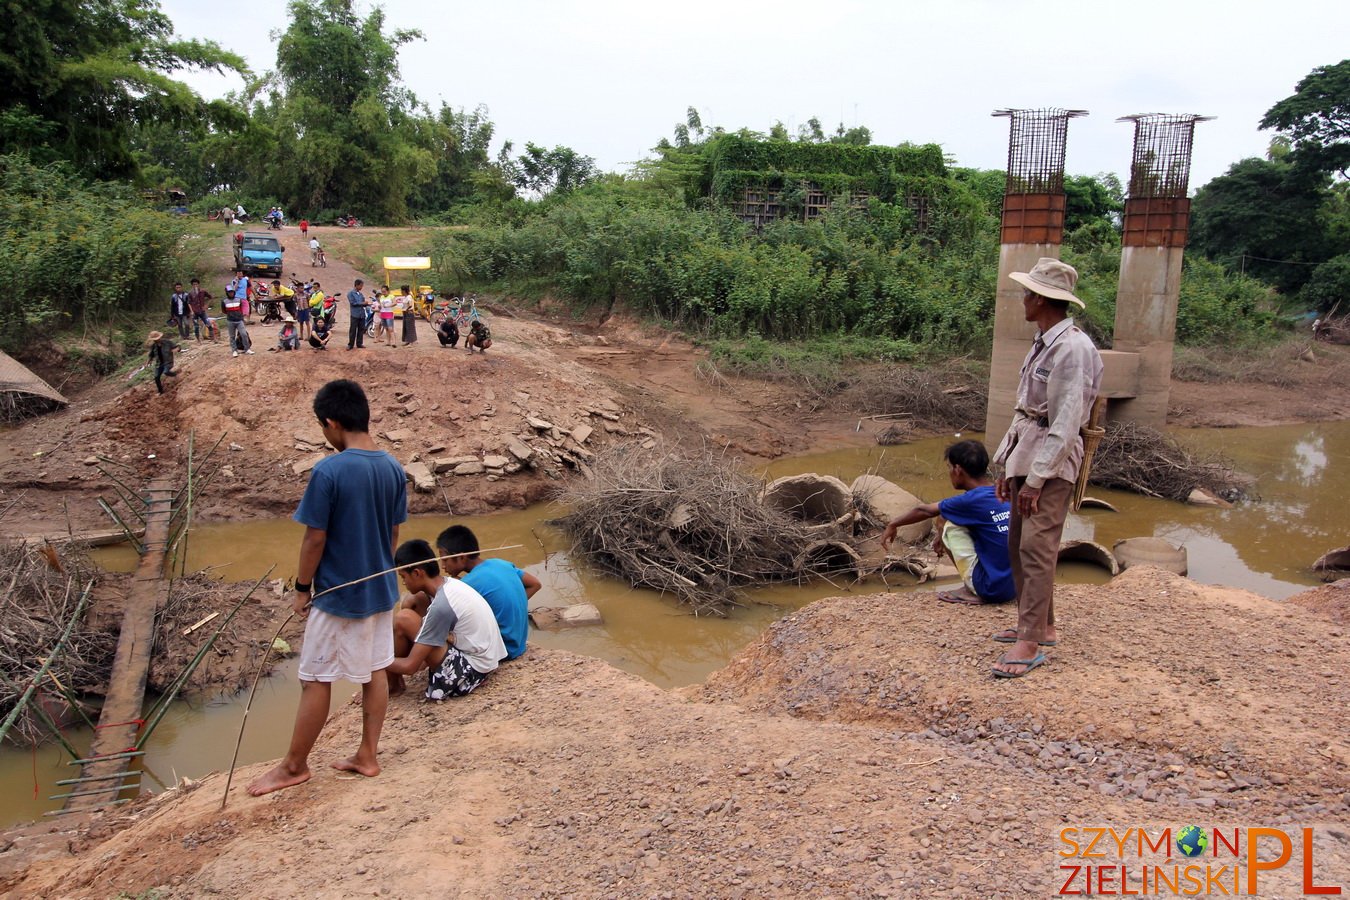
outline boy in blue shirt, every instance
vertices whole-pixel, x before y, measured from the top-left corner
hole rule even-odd
[[[525,653],[528,628],[528,601],[542,586],[539,580],[503,559],[482,559],[478,554],[480,546],[475,534],[467,526],[455,525],[444,530],[436,539],[439,554],[451,557],[445,560],[444,567],[447,575],[460,578],[485,598],[498,623],[507,652],[506,659],[513,659]]]
[[[313,407],[327,441],[338,451],[316,464],[294,518],[307,527],[301,546],[292,608],[307,623],[298,668],[302,692],[290,746],[284,759],[246,788],[254,797],[303,783],[312,776],[306,761],[328,717],[332,683],[340,678],[362,685],[362,738],[355,756],[331,764],[337,769],[372,777],[380,773],[376,752],[388,702],[388,680],[381,672],[394,661],[393,611],[399,595],[393,560],[400,525],[407,517],[405,472],[393,457],[376,447],[369,433],[369,403],[362,389],[353,381],[343,379],[329,382],[316,393]],[[357,583],[352,582],[382,572],[386,574]]]
[[[950,556],[962,578],[963,586],[955,590],[938,592],[939,599],[970,605],[1007,602],[1016,595],[1008,549],[1009,503],[996,499],[993,481],[988,473],[989,455],[983,444],[971,439],[950,445],[944,453],[951,485],[964,492],[934,504],[923,504],[888,523],[881,540],[882,549],[889,550],[899,528],[938,516],[946,520],[934,541],[933,550]]]

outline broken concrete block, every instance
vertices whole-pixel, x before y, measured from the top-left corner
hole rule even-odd
[[[324,458],[325,454],[315,454],[300,460],[293,464],[292,469],[294,475],[302,475],[308,473],[320,461]]]
[[[854,479],[851,488],[852,494],[859,506],[869,513],[875,523],[883,525],[922,504],[920,499],[892,482],[877,475],[866,474]],[[921,522],[901,528],[898,532],[899,540],[906,543],[914,543],[922,540],[931,533],[932,519],[926,519]]]
[[[508,452],[522,462],[528,462],[534,454],[534,450],[527,445],[517,442],[511,442],[508,446]]]
[[[414,415],[422,409],[422,405],[420,401],[414,400],[407,403],[403,406],[401,414],[406,416],[409,415]]]
[[[1230,502],[1204,488],[1196,487],[1190,492],[1187,498],[1187,503],[1193,505],[1221,508],[1228,508],[1232,506]]]
[[[504,474],[509,475],[515,474],[521,471],[524,467],[520,462],[510,462],[503,469]]]
[[[766,505],[777,509],[824,532],[851,529],[855,514],[852,493],[847,485],[833,476],[823,476],[813,472],[776,479],[765,488],[764,501]]]
[[[505,467],[510,461],[508,457],[497,455],[488,455],[483,458],[482,462],[487,468],[500,469]]]
[[[454,468],[453,474],[457,476],[462,476],[482,474],[486,468],[481,461],[475,460],[474,461],[461,463]]]
[[[603,619],[598,609],[593,604],[585,603],[564,607],[540,607],[529,611],[529,617],[535,628],[548,629],[558,629],[603,624]]]
[[[552,422],[531,416],[526,419],[528,425],[533,429],[537,431],[552,431],[555,427]]]
[[[415,491],[419,493],[429,493],[435,490],[436,482],[431,470],[423,462],[412,462],[404,467],[406,475],[413,482]]]
[[[592,434],[594,430],[590,425],[582,424],[575,427],[571,431],[571,437],[579,444],[584,444]]]
[[[456,456],[454,457],[443,457],[437,458],[432,461],[432,468],[437,474],[450,471],[463,464],[479,462],[477,456]]]
[[[431,444],[427,449],[428,456],[433,456],[444,452],[447,448],[442,444]]]
[[[413,431],[406,429],[395,429],[382,432],[384,436],[388,441],[399,443],[412,440],[414,436]]]

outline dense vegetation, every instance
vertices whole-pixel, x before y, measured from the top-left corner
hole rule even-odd
[[[0,265],[11,289],[0,300],[0,328],[12,344],[52,321],[112,322],[115,310],[159,301],[168,272],[187,273],[185,226],[139,203],[138,190],[182,186],[201,208],[239,202],[254,211],[275,204],[316,221],[351,212],[373,223],[455,224],[427,233],[440,287],[560,299],[579,309],[628,308],[764,355],[766,341],[800,341],[834,355],[898,358],[929,348],[980,350],[989,344],[1003,173],[954,168],[935,144],[875,146],[865,126],[828,132],[813,118],[793,136],[778,122],[765,133],[705,126],[695,109],[628,175],[600,174],[590,158],[570,148],[500,142],[487,109],[428,108],[402,84],[399,50],[422,37],[415,31],[387,31],[380,8],[359,15],[352,0],[291,0],[274,70],[254,77],[236,56],[210,42],[177,39],[155,0],[38,0],[16,9],[0,43],[0,147],[5,152],[0,217],[8,247]],[[1242,160],[1198,192],[1177,326],[1181,342],[1229,342],[1269,334],[1282,309],[1300,302],[1326,310],[1350,291],[1350,203],[1345,170],[1350,158],[1350,64],[1317,68],[1261,122],[1279,133],[1267,159]],[[1109,346],[1124,195],[1115,175],[1070,176],[1064,257],[1080,269],[1089,329]],[[245,89],[220,101],[204,101],[171,76],[188,67],[232,69],[246,76]],[[775,191],[787,215],[756,230],[733,215],[731,204],[747,187]],[[823,191],[833,202],[827,214],[806,222],[807,194]]]

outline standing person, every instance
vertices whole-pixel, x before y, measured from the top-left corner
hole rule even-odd
[[[321,252],[321,244],[316,236],[309,239],[309,248],[311,252],[311,267],[317,266],[319,261]]]
[[[350,323],[348,350],[359,349],[364,349],[364,339],[366,327],[366,311],[369,304],[362,290],[364,283],[362,279],[356,279],[352,290],[348,291],[346,299],[349,305]]]
[[[189,335],[190,319],[191,313],[188,294],[184,291],[180,282],[175,282],[171,296],[170,309],[170,317],[178,327],[180,338],[186,340]]]
[[[189,307],[191,311],[194,336],[199,342],[201,338],[201,327],[205,326],[209,339],[213,342],[218,342],[218,333],[214,322],[208,314],[209,302],[213,298],[211,294],[201,288],[199,280],[195,278],[190,281],[191,288],[188,294]]]
[[[402,343],[407,346],[417,342],[416,324],[416,308],[414,298],[411,294],[409,285],[402,285],[399,303],[402,309]]]
[[[379,319],[376,340],[387,342],[391,346],[395,344],[393,333],[394,309],[394,299],[387,291],[379,295],[378,304],[378,313]]]
[[[1025,321],[1037,323],[1037,335],[1022,366],[1013,420],[995,455],[994,462],[1005,467],[996,484],[997,498],[1011,504],[1009,551],[1018,603],[1017,627],[996,633],[992,639],[1013,645],[992,668],[996,677],[1021,677],[1047,661],[1043,648],[1057,645],[1053,608],[1053,588],[1060,538],[1084,452],[1079,430],[1087,423],[1101,384],[1103,364],[1096,346],[1068,315],[1070,303],[1084,309],[1084,302],[1073,294],[1078,274],[1073,267],[1053,258],[1041,258],[1029,273],[1010,273],[1010,277],[1025,288],[1023,299]]]
[[[401,523],[407,519],[406,474],[392,456],[376,447],[369,433],[369,402],[360,385],[346,379],[327,382],[316,394],[312,405],[328,442],[339,452],[320,461],[314,468],[294,519],[307,528],[301,544],[292,608],[306,623],[298,671],[302,692],[288,753],[277,765],[246,788],[254,797],[302,783],[311,777],[307,759],[328,718],[332,683],[340,678],[362,685],[362,739],[354,756],[331,764],[337,769],[372,777],[379,774],[378,745],[388,703],[388,680],[382,672],[394,660],[393,611],[399,597],[393,557]]]
[[[279,279],[275,279],[271,282],[272,286],[271,294],[275,298],[280,299],[286,314],[295,317],[297,310],[296,305],[296,295],[295,290],[287,286],[283,285]]]
[[[307,238],[308,234],[309,224],[307,218],[302,218],[299,224],[300,231],[303,239]]]
[[[247,217],[246,211],[241,203],[236,205],[235,214],[236,221],[241,223],[246,221]]]
[[[148,356],[149,362],[155,366],[154,380],[159,394],[165,393],[162,382],[162,376],[176,377],[178,373],[174,369],[173,361],[174,343],[160,331],[151,331],[147,337]]]
[[[235,299],[240,300],[244,320],[250,324],[252,323],[250,318],[251,310],[250,305],[252,290],[251,280],[243,269],[237,271],[234,281]]]
[[[939,516],[943,519],[933,542],[933,551],[951,558],[962,580],[962,587],[949,591],[939,591],[936,596],[940,600],[970,605],[1007,602],[1016,596],[1008,550],[1010,505],[996,498],[993,480],[988,473],[989,456],[984,444],[974,440],[964,440],[948,446],[944,452],[950,483],[963,493],[932,504],[922,504],[888,523],[879,544],[888,552],[900,528]]]
[[[479,554],[480,546],[475,533],[465,525],[453,525],[442,531],[435,541],[440,555],[445,558],[443,566],[448,577],[456,577],[479,593],[487,602],[497,622],[504,642],[506,659],[513,659],[525,653],[528,628],[528,600],[543,586],[538,579],[507,561],[499,558],[482,559]]]
[[[247,332],[245,321],[242,311],[242,301],[237,298],[238,289],[233,291],[227,290],[225,298],[222,302],[222,307],[226,317],[230,343],[232,348],[232,356],[237,357],[241,351],[252,356],[251,341]]]

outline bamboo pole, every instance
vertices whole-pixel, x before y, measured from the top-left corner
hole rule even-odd
[[[59,726],[51,717],[42,706],[40,702],[32,704],[32,710],[53,735],[66,751],[74,758],[79,758],[79,752],[70,744],[61,731]],[[15,683],[1,673],[0,679],[7,687],[16,687]]]
[[[265,574],[256,581],[202,646],[166,692],[159,698],[145,717],[146,721],[134,745],[134,749],[142,749],[150,736],[168,710],[172,702],[233,618],[261,584],[270,576],[275,568],[275,563]]]
[[[27,704],[73,632],[87,605],[94,583],[92,582],[85,588],[75,611],[58,641],[47,654],[41,668],[32,678],[28,687],[0,726],[0,743],[4,738]]]

